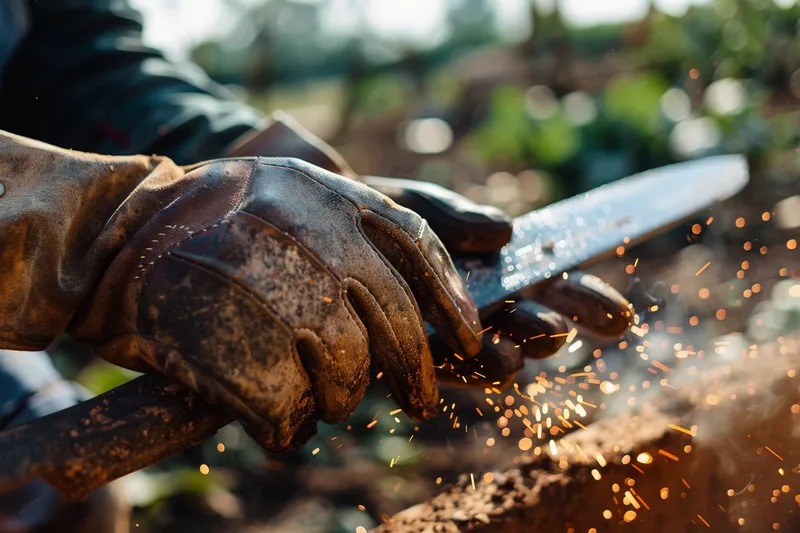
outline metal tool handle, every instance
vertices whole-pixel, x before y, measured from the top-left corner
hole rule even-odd
[[[206,403],[193,391],[170,382],[163,376],[154,374],[140,377],[109,392],[69,408],[0,433],[0,494],[37,476],[41,477],[66,497],[80,499],[95,489],[120,477],[150,465],[200,442],[233,420],[225,412]]]

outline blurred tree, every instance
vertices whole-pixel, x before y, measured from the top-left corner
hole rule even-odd
[[[456,49],[492,42],[497,39],[495,27],[495,10],[488,0],[448,0],[448,13],[447,17],[450,33],[446,46]]]

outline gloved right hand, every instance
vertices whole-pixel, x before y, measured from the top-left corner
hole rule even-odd
[[[441,243],[422,218],[364,185],[294,159],[234,159],[205,163],[184,169],[163,158],[94,156],[64,150],[0,132],[0,262],[7,271],[0,278],[0,348],[43,350],[61,330],[90,345],[107,360],[138,371],[162,371],[234,413],[262,446],[277,452],[303,443],[313,432],[318,419],[333,423],[347,418],[362,397],[369,378],[370,354],[379,364],[396,401],[414,419],[433,416],[439,401],[423,318],[435,326],[454,351],[469,357],[480,350],[478,315]]]

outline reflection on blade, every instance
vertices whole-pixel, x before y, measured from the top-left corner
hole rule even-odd
[[[744,156],[714,156],[703,160],[675,164],[638,174],[516,218],[512,240],[490,264],[486,260],[473,258],[455,258],[455,263],[467,284],[467,288],[480,309],[486,309],[537,282],[608,254],[625,242],[635,243],[665,230],[741,190],[748,181],[748,169]]]

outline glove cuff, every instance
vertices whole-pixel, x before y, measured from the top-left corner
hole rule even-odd
[[[141,206],[125,225],[109,224],[120,217],[120,207],[148,176],[164,173],[166,168],[177,168],[167,160],[151,157],[104,157],[66,150],[0,131],[0,181],[3,191],[0,197],[0,260],[5,272],[0,278],[0,348],[27,350],[42,350],[65,328],[79,306],[91,293],[101,276],[104,267],[141,223],[149,207]]]

